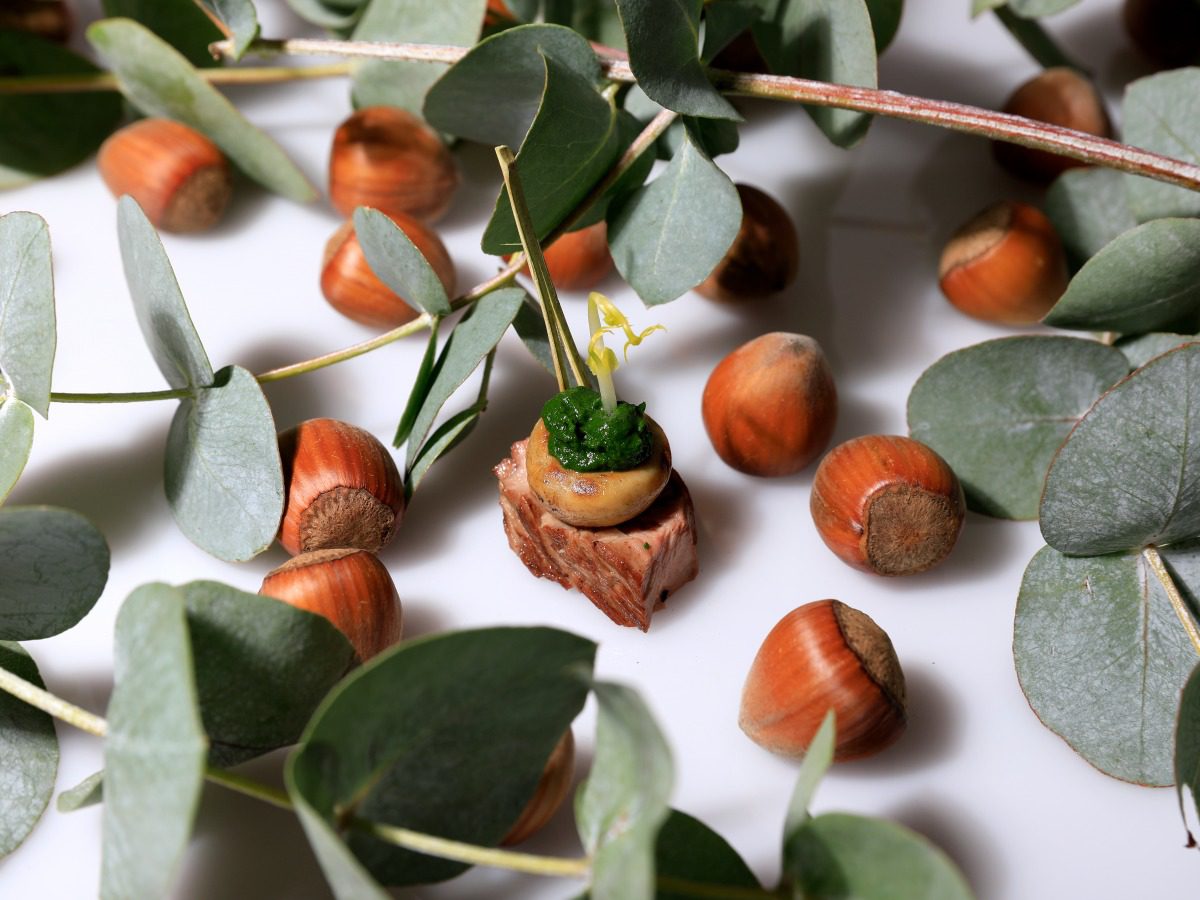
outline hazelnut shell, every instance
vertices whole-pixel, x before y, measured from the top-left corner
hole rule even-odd
[[[569,792],[574,772],[575,744],[572,731],[568,728],[551,753],[533,795],[512,827],[501,841],[501,845],[509,846],[521,843],[534,835],[546,825],[562,804]]]
[[[798,271],[799,247],[797,232],[788,213],[777,201],[757,188],[739,183],[737,187],[743,210],[743,216],[738,232],[725,256],[704,281],[695,288],[696,292],[711,299],[728,302],[760,298],[785,290],[795,279]]]
[[[607,241],[607,224],[602,221],[578,230],[565,233],[544,249],[543,253],[552,282],[560,291],[588,291],[599,285],[612,270],[614,265]],[[529,270],[527,265],[522,271],[528,276]]]

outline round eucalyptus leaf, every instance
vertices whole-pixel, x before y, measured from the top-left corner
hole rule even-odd
[[[1136,227],[1137,222],[1129,205],[1125,184],[1125,176],[1115,170],[1099,167],[1083,167],[1068,169],[1052,183],[1046,195],[1045,212],[1061,239],[1072,270],[1077,270],[1118,236]]]
[[[1067,337],[1035,336],[995,339],[948,354],[924,372],[908,397],[908,422],[911,436],[934,449],[948,462],[961,481],[970,508],[999,518],[1036,519],[1045,474],[1056,451],[1077,421],[1105,390],[1129,373],[1128,361],[1119,351],[1095,341]]]
[[[56,322],[50,237],[46,222],[34,213],[14,212],[0,218],[0,366],[10,394],[22,400],[44,417],[48,415],[52,374],[56,345]]]
[[[43,815],[54,789],[59,759],[59,748],[53,720],[49,715],[6,693],[0,693],[0,860],[20,846]],[[0,668],[40,687],[44,685],[34,661],[20,645],[12,642],[0,641]]]
[[[876,52],[881,53],[892,43],[899,28],[903,11],[903,0],[865,0],[870,15],[875,44]]]
[[[1028,18],[1038,18],[1055,14],[1065,10],[1077,4],[1080,0],[1007,0],[1007,5],[1018,15]]]
[[[612,0],[544,0],[544,5],[537,0],[512,0],[505,5],[522,21],[531,22],[536,17],[539,5],[544,7],[544,18],[546,22],[567,26],[588,39],[605,46],[620,50],[626,50],[625,37],[616,5]]]
[[[1145,223],[1116,237],[1086,262],[1071,280],[1066,291],[1043,320],[1046,324],[1061,328],[1138,334],[1158,330],[1194,330],[1200,327],[1200,219],[1165,218]]]
[[[1041,530],[1048,544],[1065,554],[1096,555],[1138,548],[1150,544],[1166,544],[1200,535],[1200,345],[1190,344],[1160,356],[1116,385],[1081,419],[1059,451],[1048,471],[1040,509]]]
[[[57,810],[64,813],[76,811],[101,803],[103,799],[103,769],[87,777],[77,785],[60,793],[57,799],[56,806]]]
[[[360,206],[353,214],[354,230],[371,269],[389,288],[408,302],[433,315],[448,315],[453,311],[444,286],[429,262],[404,231],[390,217],[374,209]]]
[[[1200,68],[1183,68],[1153,75],[1132,82],[1126,89],[1122,111],[1124,139],[1127,143],[1195,164],[1200,162]],[[1142,177],[1126,175],[1125,180],[1130,204],[1139,221],[1175,216],[1186,217],[1200,216],[1200,193]]]
[[[351,4],[334,3],[323,0],[287,0],[288,6],[301,18],[308,22],[346,37],[356,24],[367,4],[367,0],[356,0]]]
[[[1181,695],[1175,733],[1174,772],[1181,810],[1186,825],[1187,815],[1183,810],[1185,792],[1190,793],[1194,813],[1200,816],[1200,664],[1189,677]]]
[[[0,509],[0,640],[30,640],[46,638],[62,632],[78,623],[92,608],[102,592],[108,576],[110,556],[104,537],[83,515],[70,510],[39,506],[20,507],[11,506]]]
[[[4,501],[19,478],[27,462],[34,438],[34,414],[30,407],[19,400],[11,398],[0,402],[0,504]]]
[[[1146,785],[1169,785],[1173,781],[1172,742],[1180,691],[1196,661],[1196,654],[1164,590],[1138,552],[1085,558],[1068,557],[1047,546],[1035,555],[1025,573],[1017,603],[1013,649],[1019,683],[1037,717],[1092,765],[1115,778]],[[1200,586],[1200,548],[1192,544],[1164,554],[1184,589],[1193,592]]]
[[[1125,338],[1115,341],[1114,346],[1126,356],[1132,368],[1140,368],[1158,356],[1189,343],[1195,342],[1200,336],[1169,333],[1154,332]]]
[[[250,45],[259,35],[260,27],[252,0],[199,0],[203,7],[218,18],[230,31],[234,45],[234,58],[239,59],[244,55]]]
[[[109,17],[123,17],[137,21],[179,52],[194,66],[216,66],[218,62],[208,50],[208,45],[225,37],[194,0],[103,0],[103,13]]]

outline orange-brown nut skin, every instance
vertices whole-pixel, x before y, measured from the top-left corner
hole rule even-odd
[[[706,384],[702,398],[702,418],[712,445],[723,461],[739,471],[756,476],[782,476],[801,471],[825,450],[832,435],[837,417],[837,395],[832,373],[821,349],[815,340],[804,335],[776,332],[760,336],[734,350],[715,367]]]
[[[952,469],[934,450],[908,437],[888,435],[867,435],[839,444],[823,458],[814,475],[810,506],[815,525],[826,545],[843,561],[860,570],[890,576],[914,574],[934,567],[951,552],[961,530],[966,513],[962,488]]]
[[[738,232],[725,256],[704,281],[695,288],[696,292],[711,299],[727,302],[761,298],[785,290],[795,279],[798,271],[799,247],[797,232],[787,211],[769,195],[749,185],[739,183],[737,187],[743,210],[742,221]]]
[[[62,0],[5,0],[0,6],[0,29],[23,31],[44,39],[64,43],[70,39],[73,21],[73,15],[68,5]]]
[[[821,600],[799,607],[782,618],[765,638],[748,673],[741,699],[739,726],[752,740],[772,752],[793,757],[804,755],[830,708],[836,716],[835,761],[845,761],[872,755],[893,744],[905,730],[907,721],[904,677],[889,638],[869,617],[835,600]]]
[[[671,453],[665,434],[657,423],[647,416],[646,421],[653,439],[651,456],[637,468],[621,471],[579,472],[566,468],[550,453],[548,445],[549,434],[541,418],[537,420],[528,440],[526,462],[529,488],[545,508],[565,523],[578,527],[607,527],[627,521],[648,508],[666,485],[671,475]]]
[[[1111,137],[1111,124],[1100,95],[1091,81],[1068,66],[1048,69],[1021,85],[1010,97],[1004,107],[1004,112],[1104,137]],[[1082,161],[1006,142],[994,142],[993,148],[996,159],[1005,169],[1021,178],[1040,183],[1049,182],[1068,169],[1088,165]]]
[[[1126,0],[1123,9],[1123,20],[1126,31],[1139,51],[1163,68],[1182,66],[1200,60],[1200,5],[1192,0]]]
[[[399,214],[430,222],[442,216],[449,207],[459,180],[458,170],[452,155],[437,133],[411,113],[388,105],[361,108],[341,124],[335,132],[330,159],[330,195],[332,204],[342,215],[349,217],[357,206],[369,206],[391,215]]]
[[[1027,325],[1041,320],[1065,292],[1069,281],[1068,265],[1061,240],[1051,221],[1037,208],[1021,202],[1003,201],[986,209],[961,227],[944,248],[939,268],[940,287],[944,295],[962,312],[985,321],[1008,325]]]
[[[586,291],[595,288],[609,275],[614,265],[608,245],[606,223],[602,221],[578,230],[565,233],[544,249],[544,256],[552,282],[560,291]],[[528,276],[530,269],[526,266],[522,271]]]
[[[258,593],[273,597],[298,608],[324,616],[347,637],[361,661],[366,661],[399,641],[402,630],[402,614],[398,594],[386,567],[370,552],[354,549],[325,549],[299,555],[266,575]]]
[[[572,730],[568,728],[551,753],[533,795],[514,824],[500,842],[504,847],[524,842],[543,828],[550,820],[568,795],[574,773],[575,745]]]
[[[292,556],[308,551],[332,548],[354,548],[377,552],[390,541],[404,514],[405,495],[401,476],[388,449],[368,431],[338,420],[320,417],[303,422],[279,434],[286,496],[284,514],[279,533],[279,542]]]
[[[351,222],[345,222],[327,243],[322,264],[321,285],[322,293],[331,306],[353,320],[375,328],[395,328],[417,317],[418,311],[384,284],[370,267]],[[455,267],[444,244],[433,231],[411,217],[395,214],[389,217],[400,227],[430,264],[448,293],[453,295],[456,279]]]
[[[202,134],[183,124],[168,119],[143,119],[119,130],[109,137],[100,148],[97,161],[99,173],[114,196],[131,195],[155,227],[169,232],[186,233],[204,231],[216,224],[224,212],[232,193],[232,176],[228,162],[214,143]]]

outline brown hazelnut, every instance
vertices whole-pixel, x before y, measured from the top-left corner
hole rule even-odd
[[[1200,59],[1200,4],[1192,0],[1126,0],[1123,10],[1123,19],[1126,30],[1138,50],[1161,67],[1168,68],[1186,65]]]
[[[298,555],[266,575],[260,589],[260,594],[278,599],[300,609],[324,616],[347,637],[361,661],[366,661],[399,641],[402,630],[402,612],[397,591],[386,568],[371,552],[355,549],[324,549]]]
[[[936,452],[919,442],[903,436],[867,435],[839,444],[822,460],[815,473],[810,507],[818,532],[829,548],[843,561],[863,571],[890,576],[916,574],[937,565],[952,551],[966,517],[962,487],[951,468]]]
[[[322,292],[328,302],[338,311],[357,322],[377,328],[395,328],[415,318],[419,313],[383,283],[371,269],[355,233],[352,222],[345,222],[326,243],[321,279]],[[390,218],[399,226],[428,261],[449,295],[453,293],[456,279],[455,267],[443,243],[434,232],[415,219],[399,214],[391,214]]]
[[[335,133],[330,160],[330,195],[333,206],[343,215],[349,217],[357,206],[370,206],[390,215],[401,214],[429,222],[441,217],[450,205],[459,177],[453,156],[436,132],[411,113],[388,105],[361,108],[340,125]]]
[[[749,738],[773,753],[796,757],[804,755],[829,710],[833,710],[836,720],[835,762],[870,756],[893,744],[905,730],[907,719],[904,675],[889,637],[869,616],[837,600],[827,599],[803,605],[784,616],[765,638],[752,664],[742,692],[739,725]]]
[[[535,791],[515,823],[500,843],[504,846],[519,844],[530,838],[546,825],[561,805],[569,792],[574,772],[575,744],[572,731],[569,727],[552,750]]]
[[[945,296],[961,311],[982,320],[1009,325],[1024,325],[1040,321],[1065,292],[1069,281],[1067,261],[1062,243],[1052,223],[1040,210],[1028,204],[1003,200],[985,209],[961,227],[950,239],[943,250],[939,267],[940,287]]]
[[[1090,80],[1072,68],[1057,67],[1048,69],[1023,84],[1012,94],[1004,107],[1004,112],[1102,137],[1111,137],[1111,124],[1098,91]],[[996,159],[1006,170],[1019,177],[1039,183],[1049,182],[1068,169],[1088,165],[1079,160],[1007,142],[994,142],[993,147]]]
[[[600,284],[613,268],[613,262],[607,241],[607,225],[602,221],[585,228],[565,233],[544,249],[544,256],[551,279],[557,289],[565,291],[588,291]],[[529,270],[527,265],[522,271],[528,276]],[[511,254],[504,259],[511,259]]]
[[[827,447],[837,419],[837,395],[832,373],[818,342],[804,335],[776,332],[760,336],[734,350],[716,366],[705,385],[702,401],[702,418],[712,445],[723,461],[739,471],[756,476],[780,476],[795,473],[807,466]]]
[[[738,184],[737,188],[743,209],[742,221],[738,232],[725,256],[704,281],[695,288],[696,292],[711,299],[728,302],[764,297],[784,290],[795,280],[798,270],[799,248],[796,230],[786,210],[770,196],[750,185]]]
[[[326,548],[354,548],[377,552],[390,541],[404,514],[405,494],[401,477],[388,449],[368,431],[334,419],[321,418],[305,421],[281,433],[279,438],[286,490],[286,504],[279,535],[280,544],[292,555]]]
[[[527,444],[526,461],[529,488],[546,509],[562,521],[577,527],[605,527],[619,524],[633,518],[651,505],[666,485],[671,473],[671,453],[666,437],[660,426],[647,416],[646,421],[653,439],[652,451],[648,459],[635,468],[619,471],[578,472],[565,467],[549,452],[549,434],[541,418],[537,420]]]
[[[232,192],[232,176],[228,162],[214,143],[202,134],[183,124],[168,119],[144,119],[118,130],[103,143],[98,154],[98,172],[114,196],[130,195],[141,207],[152,224],[162,230],[180,233],[203,231],[215,225],[224,212]]]
[[[0,7],[0,30],[10,30],[23,31],[44,39],[64,43],[69,40],[72,27],[72,18],[71,10],[63,0],[5,0]]]

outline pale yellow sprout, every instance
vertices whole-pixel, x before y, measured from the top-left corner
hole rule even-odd
[[[588,300],[588,315],[591,335],[588,346],[587,366],[596,376],[604,409],[608,412],[615,410],[617,401],[612,375],[619,366],[616,354],[604,345],[604,335],[623,330],[626,340],[622,353],[627,361],[629,346],[637,346],[650,334],[658,330],[666,330],[660,325],[655,325],[636,333],[626,316],[605,296],[597,292],[590,292]]]

